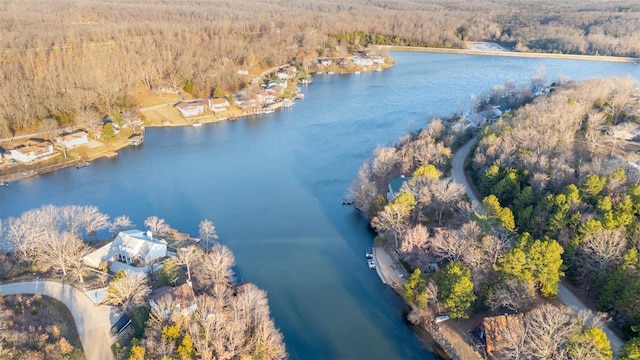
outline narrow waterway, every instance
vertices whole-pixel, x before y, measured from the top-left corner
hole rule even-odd
[[[575,79],[611,75],[640,77],[640,67],[633,64],[463,55],[394,52],[397,66],[382,72],[343,75],[322,75],[314,78],[314,83],[303,88],[305,99],[274,114],[206,125],[199,128],[148,128],[143,146],[123,150],[117,158],[99,160],[82,169],[71,168],[14,183],[0,190],[0,218],[19,215],[22,211],[45,204],[63,205],[68,204],[95,205],[113,217],[126,214],[141,228],[147,216],[155,215],[164,219],[174,228],[197,235],[198,222],[205,217],[214,221],[223,244],[229,246],[236,256],[239,280],[252,282],[267,291],[274,319],[284,335],[288,351],[294,359],[360,358],[402,359],[434,357],[405,322],[400,299],[379,281],[375,272],[368,270],[363,253],[373,240],[366,221],[350,207],[340,205],[340,201],[359,167],[376,146],[391,144],[405,132],[422,127],[433,117],[467,109],[470,97],[510,78],[523,82],[531,78],[541,66],[545,66],[548,82],[563,74]]]

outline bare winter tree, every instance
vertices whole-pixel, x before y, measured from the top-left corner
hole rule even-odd
[[[232,268],[235,263],[235,259],[232,253],[226,246],[219,244],[215,244],[211,249],[209,253],[202,258],[202,263],[198,265],[198,271],[193,274],[193,276],[199,286],[214,292],[222,291],[217,288],[228,288],[233,282],[233,270]]]
[[[151,289],[148,283],[148,278],[145,274],[137,273],[124,273],[124,275],[117,279],[115,279],[109,284],[108,289],[107,301],[114,306],[119,306],[124,313],[129,313],[135,309],[145,304]]]
[[[490,308],[492,312],[496,312],[501,309],[505,308],[515,312],[519,312],[526,309],[531,303],[535,294],[535,288],[533,283],[519,280],[505,280],[490,287],[484,303]]]
[[[156,216],[150,216],[144,221],[144,225],[146,226],[151,230],[153,234],[162,235],[166,234],[169,230],[170,228],[169,224],[166,223],[164,219],[159,218]]]
[[[406,226],[411,210],[402,204],[396,204],[392,203],[385,206],[371,221],[371,226],[380,232],[393,235],[393,237],[395,248],[399,249],[399,239]]]
[[[444,211],[451,208],[461,200],[466,193],[465,187],[463,185],[456,183],[451,177],[437,182],[433,182],[428,185],[428,192],[421,191],[419,201],[426,204],[427,207],[433,209],[439,225],[442,225],[442,216]]]
[[[116,217],[112,223],[111,222],[110,230],[113,236],[114,236],[119,232],[123,230],[125,230],[133,226],[133,224],[129,217],[126,215],[123,215]]]
[[[577,256],[581,261],[581,268],[584,272],[584,276],[592,276],[599,279],[609,271],[613,269],[620,264],[627,249],[627,240],[623,229],[617,229],[609,230],[605,229],[590,236],[579,244]]]
[[[434,256],[440,260],[447,259],[453,261],[463,260],[461,259],[476,246],[476,241],[461,235],[457,230],[448,230],[446,231],[438,232],[429,240],[429,250]]]
[[[408,262],[412,267],[416,268],[423,264],[425,259],[428,239],[429,236],[427,227],[421,224],[418,224],[405,232],[401,243],[400,252],[404,260]]]
[[[544,359],[556,359],[563,356],[563,346],[570,336],[579,330],[571,309],[565,306],[556,306],[546,303],[526,314],[525,319],[525,323],[527,338],[527,345],[526,354],[529,358]]]
[[[6,224],[6,236],[5,238],[7,243],[6,247],[13,253],[17,255],[22,260],[27,261],[31,261],[34,259],[29,256],[33,253],[36,243],[33,239],[38,235],[39,231],[35,226],[36,222],[31,221],[36,219],[28,215],[32,214],[29,211],[24,213],[20,217],[7,219]]]
[[[83,283],[83,272],[82,257],[87,253],[85,245],[75,234],[69,232],[47,231],[44,236],[40,237],[37,241],[34,251],[35,257],[39,263],[46,268],[51,269],[65,276],[74,275]]]
[[[207,219],[205,219],[200,222],[199,227],[199,232],[200,240],[205,242],[205,250],[209,252],[209,240],[217,240],[218,236],[213,222]]]
[[[83,219],[83,212],[81,206],[73,205],[69,205],[61,207],[57,211],[57,218],[60,223],[61,227],[72,233],[79,234]]]
[[[373,173],[377,176],[381,178],[387,178],[398,161],[398,153],[396,149],[392,147],[379,147],[374,150],[373,169]]]
[[[93,206],[85,206],[81,208],[79,216],[80,216],[80,222],[81,226],[90,237],[95,237],[97,231],[103,230],[108,228],[110,224],[109,220],[109,216],[101,212],[97,207]]]
[[[191,285],[191,270],[193,265],[202,260],[203,253],[202,250],[195,245],[192,245],[178,249],[176,258],[178,264],[186,266],[187,272],[187,282]]]
[[[371,175],[372,175],[369,163],[365,162],[360,169],[356,178],[351,183],[348,193],[349,200],[353,201],[354,207],[364,212],[368,211],[373,201],[377,194],[376,184],[371,179]]]

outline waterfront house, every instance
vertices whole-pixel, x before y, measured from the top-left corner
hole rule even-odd
[[[289,68],[279,71],[277,74],[278,79],[285,80],[290,79],[294,79],[296,75],[296,71],[295,67],[291,67],[293,68]]]
[[[358,57],[359,56],[355,56],[351,58],[351,61],[356,65],[363,67],[368,66],[372,66],[374,63],[373,59]]]
[[[256,96],[259,103],[264,104],[270,104],[276,101],[276,96],[265,91],[262,91],[258,93],[257,92]]]
[[[331,59],[320,59],[319,61],[320,65],[325,66],[331,66],[333,63]]]
[[[185,117],[189,117],[201,115],[205,112],[205,103],[201,99],[196,101],[188,102],[181,102],[175,105],[176,109]]]
[[[113,241],[103,246],[91,253],[83,257],[83,263],[94,268],[101,268],[107,264],[112,272],[116,272],[120,269],[138,271],[146,271],[145,266],[152,264],[158,260],[167,256],[167,245],[165,241],[153,237],[150,231],[145,232],[135,229],[120,232]]]
[[[172,307],[185,317],[194,313],[197,308],[195,294],[189,283],[186,283],[175,287],[165,286],[155,290],[149,294],[149,302],[152,308],[153,308],[158,312],[163,310],[160,305],[163,301]],[[164,311],[169,311],[169,309],[165,307]]]
[[[24,163],[30,162],[50,156],[54,154],[53,142],[47,140],[35,138],[32,138],[10,150],[11,157],[17,161]]]
[[[56,141],[61,144],[67,149],[88,144],[88,134],[84,130],[80,130],[72,133],[62,135],[56,138]]]
[[[213,98],[208,100],[208,104],[211,110],[215,113],[221,112],[223,111],[227,111],[230,106],[231,106],[227,99],[223,98]]]

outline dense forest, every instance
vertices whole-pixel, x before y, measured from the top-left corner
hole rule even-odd
[[[471,3],[454,3],[447,1],[424,2],[408,0],[367,2],[315,0],[301,2],[283,1],[202,1],[188,0],[139,2],[126,0],[28,1],[2,1],[0,5],[0,136],[10,136],[21,132],[44,131],[61,126],[76,125],[92,128],[103,116],[137,108],[136,90],[140,85],[159,92],[165,89],[187,89],[197,97],[234,92],[250,85],[250,77],[237,73],[240,69],[258,73],[263,69],[287,63],[303,66],[305,60],[322,56],[330,56],[371,43],[456,48],[464,48],[466,41],[495,41],[513,50],[640,57],[640,9],[626,2],[572,1],[567,3],[514,1],[479,1]]]
[[[430,321],[432,313],[445,313],[455,319],[465,319],[476,311],[526,313],[510,332],[521,335],[506,340],[504,347],[496,350],[503,358],[529,358],[612,359],[611,350],[599,325],[566,308],[541,307],[541,303],[556,296],[563,277],[586,291],[600,310],[606,313],[629,339],[637,338],[640,325],[640,278],[638,254],[640,247],[640,172],[630,165],[639,158],[633,144],[622,140],[622,129],[634,129],[640,119],[640,95],[637,82],[630,77],[574,82],[565,80],[534,97],[532,90],[541,88],[535,78],[527,88],[508,82],[494,87],[477,103],[480,108],[499,106],[511,109],[479,129],[470,167],[482,199],[480,211],[468,200],[464,187],[449,176],[453,152],[472,135],[460,117],[432,120],[426,129],[404,136],[396,145],[378,148],[372,158],[364,163],[350,190],[355,206],[368,214],[372,226],[378,233],[377,242],[397,253],[413,273],[404,288],[404,295],[415,307],[409,319],[418,324]],[[387,185],[401,174],[407,175],[397,193],[387,196]],[[565,329],[553,338],[544,338],[539,327]],[[637,340],[632,340],[624,351],[638,355]],[[585,342],[576,347],[575,339]]]

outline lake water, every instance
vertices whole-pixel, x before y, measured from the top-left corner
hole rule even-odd
[[[117,158],[99,160],[82,169],[71,168],[13,183],[0,191],[0,219],[18,215],[25,210],[46,204],[65,205],[69,204],[94,205],[113,217],[126,213],[141,229],[145,218],[154,215],[164,219],[173,227],[197,236],[199,221],[208,217],[216,226],[222,243],[230,247],[236,256],[238,280],[252,282],[268,292],[272,315],[283,333],[289,353],[293,359],[390,359],[433,358],[404,320],[400,299],[380,281],[375,272],[368,270],[364,255],[373,238],[366,221],[349,207],[339,203],[359,167],[377,145],[391,144],[408,131],[425,126],[433,116],[443,116],[468,108],[470,94],[478,94],[510,78],[523,82],[529,80],[541,65],[546,68],[549,82],[561,74],[576,79],[611,75],[640,77],[640,66],[628,63],[600,62],[401,52],[393,52],[397,65],[383,72],[315,76],[313,84],[304,87],[305,99],[274,114],[206,125],[199,128],[155,128],[147,130],[143,147],[124,149]]]

